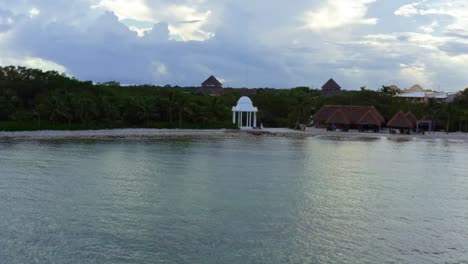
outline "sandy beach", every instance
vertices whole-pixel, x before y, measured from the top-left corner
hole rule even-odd
[[[224,138],[268,136],[273,137],[294,137],[298,138],[313,137],[335,140],[370,140],[385,139],[401,141],[418,140],[445,140],[457,142],[464,142],[468,141],[468,134],[464,133],[448,133],[438,132],[424,135],[418,134],[406,135],[383,133],[364,133],[356,131],[343,132],[335,131],[331,132],[324,129],[308,128],[304,131],[295,130],[283,128],[269,128],[261,130],[230,130],[226,129],[212,130],[170,129],[121,129],[99,130],[65,131],[49,131],[51,130],[37,131],[0,132],[0,140],[64,140],[83,139],[94,140],[125,139],[191,138]]]

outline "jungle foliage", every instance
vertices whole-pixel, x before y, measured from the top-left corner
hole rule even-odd
[[[212,96],[198,93],[196,87],[181,87],[145,85],[133,86],[123,86],[116,82],[94,84],[89,81],[81,81],[53,71],[44,71],[22,67],[0,67],[0,130],[79,129],[132,128],[233,128],[231,109],[246,89],[227,89],[222,96]],[[362,89],[355,91],[345,91],[339,96],[324,98],[320,96],[320,91],[306,87],[299,87],[291,89],[276,89],[260,88],[249,91],[249,96],[260,111],[258,118],[266,127],[293,127],[299,123],[307,125],[310,121],[310,116],[326,104],[355,105],[375,105],[387,120],[398,111],[411,111],[420,118],[425,117],[436,120],[440,127],[448,127],[452,131],[465,130],[468,118],[468,90],[464,91],[454,103],[446,104],[431,102],[427,104],[406,102],[391,95],[394,91],[384,88],[378,91]]]

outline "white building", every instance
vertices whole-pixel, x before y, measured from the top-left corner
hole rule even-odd
[[[238,127],[241,129],[252,129],[257,127],[257,116],[258,108],[253,106],[253,104],[250,98],[245,96],[239,99],[236,106],[232,108],[233,116],[233,124],[237,124],[236,123],[237,120]],[[244,118],[245,115],[245,120]]]
[[[427,102],[431,99],[441,103],[448,103],[453,102],[458,93],[450,92],[440,92],[424,89],[420,85],[415,85],[408,89],[402,91],[400,94],[396,95],[397,97],[404,98],[410,101],[419,102]]]

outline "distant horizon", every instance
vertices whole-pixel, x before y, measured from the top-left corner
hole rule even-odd
[[[138,86],[142,86],[146,85],[153,86],[163,87],[167,86],[185,88],[192,88],[201,87],[201,82],[197,85],[190,85],[166,84],[144,83],[136,84],[132,84],[122,83],[118,81],[114,80],[99,82],[97,82],[90,80],[81,79],[64,72],[56,71],[58,70],[48,69],[59,72],[60,74],[64,74],[68,77],[72,78],[76,78],[77,80],[85,82],[88,81],[92,82],[94,85],[110,83],[115,82],[119,83],[119,85],[123,87]],[[387,85],[383,84],[378,87],[373,88],[365,86],[366,90],[377,91],[384,86],[390,87],[391,86],[397,86],[399,89],[404,90],[409,89],[417,85],[421,86],[423,89],[430,90],[437,92],[459,92],[463,91],[468,88],[468,86],[459,90],[450,90],[436,89],[424,86],[418,83],[416,83],[407,87],[402,87],[398,85],[392,84]],[[310,89],[317,90],[321,90],[322,88],[323,84],[318,87],[311,86],[305,85],[294,85],[290,87],[243,87],[225,86],[223,82],[223,88],[226,89],[293,89],[302,87],[306,87]],[[0,65],[0,67],[5,67],[9,66],[31,68],[27,66],[15,65]],[[359,91],[362,86],[356,89],[352,89],[342,88],[343,91]],[[47,69],[34,68],[40,70],[47,71]],[[330,78],[326,80],[328,81],[330,79],[337,80],[334,78]],[[338,81],[336,82],[341,85]],[[324,84],[327,82],[325,80]],[[212,76],[216,77],[215,75]]]

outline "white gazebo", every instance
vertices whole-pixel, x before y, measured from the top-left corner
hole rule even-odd
[[[237,118],[237,122],[240,129],[249,129],[256,128],[257,126],[257,116],[258,108],[253,106],[253,104],[250,98],[245,96],[239,99],[236,106],[232,108],[233,116],[233,124],[236,124],[236,120]],[[243,118],[245,112],[246,119],[245,122]]]

